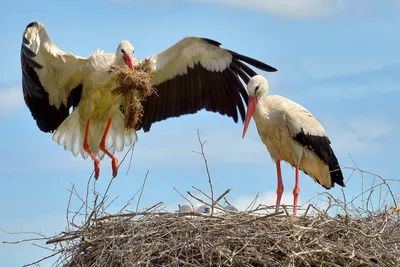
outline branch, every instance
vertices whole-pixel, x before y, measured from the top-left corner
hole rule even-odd
[[[200,137],[200,133],[198,128],[197,131],[198,140],[200,144],[201,152],[194,152],[202,155],[204,161],[207,174],[210,187],[211,195],[211,199],[212,203],[211,208],[211,215],[213,215],[214,211],[214,195],[212,182],[207,160],[204,151],[204,146],[207,141],[203,142],[202,141]]]

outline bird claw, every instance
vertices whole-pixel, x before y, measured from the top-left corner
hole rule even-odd
[[[100,172],[100,162],[97,158],[96,160],[95,158],[94,163],[95,177],[94,175],[95,180],[97,180],[99,176]]]
[[[113,178],[117,176],[118,170],[118,159],[115,157],[113,157],[112,160],[112,164]]]

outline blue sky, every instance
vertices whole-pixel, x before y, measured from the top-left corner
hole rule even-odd
[[[51,38],[62,49],[85,57],[97,49],[114,52],[120,40],[129,39],[136,48],[135,56],[141,58],[160,52],[186,36],[200,36],[217,40],[226,48],[262,60],[278,69],[276,73],[262,73],[270,80],[270,93],[283,95],[296,101],[308,108],[323,124],[341,165],[354,166],[348,154],[352,156],[361,168],[388,178],[400,178],[400,168],[397,162],[399,146],[400,61],[398,25],[400,25],[400,2],[395,0],[373,1],[310,0],[306,1],[245,1],[231,0],[116,1],[70,1],[60,4],[48,1],[16,1],[2,7],[0,19],[3,40],[0,44],[1,61],[0,66],[0,150],[0,229],[12,232],[40,232],[51,235],[66,228],[65,214],[71,182],[83,196],[94,164],[89,160],[76,159],[53,141],[50,135],[39,131],[23,101],[19,53],[22,33],[28,23],[38,21],[44,24]],[[150,170],[140,208],[146,208],[162,200],[172,210],[185,202],[172,188],[185,192],[195,186],[208,191],[208,183],[201,156],[191,152],[199,149],[196,130],[200,129],[202,139],[208,141],[205,147],[216,194],[220,194],[228,188],[234,188],[227,198],[239,207],[245,207],[258,192],[262,195],[261,203],[271,204],[275,201],[276,181],[275,167],[252,122],[245,139],[241,140],[242,124],[234,124],[231,119],[212,113],[201,112],[196,114],[161,122],[153,125],[150,133],[138,132],[139,140],[135,148],[130,172],[126,175],[128,164],[124,162],[109,192],[110,197],[120,196],[111,208],[117,210],[140,188],[146,171]],[[20,266],[47,255],[47,251],[28,244],[10,245],[0,244],[1,266]],[[302,173],[301,180],[300,203],[325,190]],[[292,204],[292,191],[294,184],[294,171],[288,165],[282,164],[285,192],[283,203]],[[102,193],[111,178],[111,161],[107,159],[102,162],[101,175],[95,187]],[[344,190],[349,198],[361,193],[361,175],[355,173]],[[0,232],[0,241],[32,237],[29,235],[13,236]],[[341,190],[336,186],[329,192],[340,197]],[[373,177],[365,176],[366,183],[371,184]],[[398,195],[400,187],[393,183],[393,188]],[[352,172],[344,170],[346,181]],[[135,209],[136,199],[129,208]],[[49,261],[41,266],[51,266]]]

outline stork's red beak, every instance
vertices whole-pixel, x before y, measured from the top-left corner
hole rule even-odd
[[[133,69],[133,61],[132,56],[126,55],[124,55],[124,59],[126,63],[129,67],[129,68]]]
[[[257,104],[258,104],[258,99],[254,96],[249,96],[247,112],[246,116],[245,121],[242,138],[244,138],[245,135],[251,119],[254,112]]]

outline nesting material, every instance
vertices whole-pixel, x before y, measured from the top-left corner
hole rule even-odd
[[[146,59],[141,62],[142,63],[137,64],[133,70],[126,65],[115,66],[111,66],[110,71],[115,74],[112,79],[117,85],[113,92],[118,95],[122,96],[122,103],[125,120],[124,122],[125,128],[129,130],[134,128],[143,115],[143,108],[141,101],[156,92],[151,81],[150,66],[150,61]]]
[[[175,213],[144,213],[130,216],[118,215],[98,220],[92,226],[84,230],[70,232],[58,237],[62,240],[63,258],[68,259],[62,266],[74,267],[81,266],[400,266],[400,237],[399,224],[394,216],[375,215],[364,218],[348,217],[340,215],[333,217],[326,215],[292,217],[288,216],[272,216],[268,217],[241,212],[214,216],[189,213],[196,216],[191,216]]]

